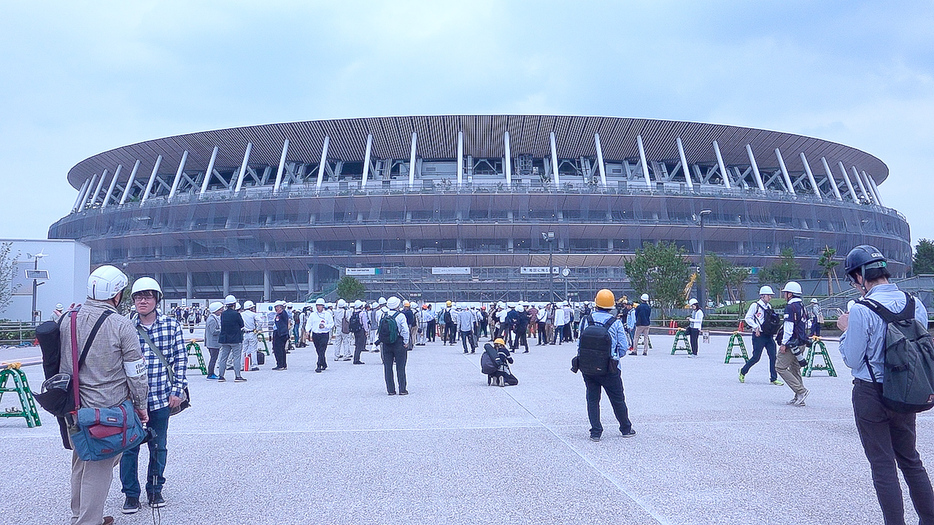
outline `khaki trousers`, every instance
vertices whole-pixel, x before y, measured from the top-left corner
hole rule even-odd
[[[778,353],[775,367],[777,372],[796,395],[802,394],[807,390],[803,385],[801,373],[801,367],[798,363],[796,358],[790,349],[786,349],[786,351]]]
[[[113,476],[114,467],[118,464],[123,454],[119,454],[113,458],[97,461],[83,461],[73,451],[71,481],[71,497],[72,525],[100,525],[103,521],[103,515],[104,505],[109,492]]]
[[[638,351],[637,347],[640,335],[644,335],[643,342],[643,353],[647,353],[650,344],[649,333],[650,326],[636,326],[635,331],[633,346],[633,351]]]

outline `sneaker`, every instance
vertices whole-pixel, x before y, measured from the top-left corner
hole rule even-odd
[[[591,435],[590,438],[591,441],[597,442],[601,441],[601,436],[597,435]]]
[[[315,372],[317,373],[321,373],[322,369],[323,368],[317,367],[319,368],[316,368]]]
[[[647,352],[645,350],[642,355],[645,356],[647,356]]]
[[[360,361],[356,361],[352,363],[355,365],[361,365],[365,364],[364,362]]]
[[[810,391],[806,390],[805,389],[804,393],[799,396],[797,396],[797,401],[793,404],[796,406],[805,406],[805,400],[808,396]]]
[[[246,382],[247,380],[241,376],[235,378],[234,382]]]
[[[137,512],[141,509],[141,505],[138,497],[131,497],[127,496],[124,504],[122,510],[123,514],[133,514]]]
[[[627,438],[633,437],[636,435],[636,431],[632,429],[629,429],[631,430],[627,433],[622,433],[622,437]]]
[[[784,386],[784,383],[781,381],[777,379],[772,381],[769,383],[776,386]]]
[[[739,374],[739,381],[740,383],[744,383],[745,381],[745,373],[744,375],[740,369]]]
[[[401,390],[399,393],[399,395],[408,395],[408,394],[407,390]]]
[[[217,378],[218,383],[219,382],[226,382],[226,379],[222,376],[221,376]]]
[[[258,367],[253,367],[249,370],[252,371],[258,371],[261,369]]]
[[[111,516],[104,516],[103,518],[102,525],[113,525],[114,523],[114,518]]]
[[[633,351],[631,351],[627,354],[630,355],[637,355],[637,352]]]
[[[160,508],[165,507],[166,503],[160,492],[149,496],[149,506],[153,508]]]
[[[209,380],[217,380],[218,378],[219,377],[215,374],[209,374],[206,379]]]
[[[388,395],[391,396],[395,396],[396,394],[396,392],[395,391],[392,391],[388,392]]]
[[[791,405],[795,405],[798,402],[799,398],[799,397],[796,393],[795,396],[789,401],[785,404]]]

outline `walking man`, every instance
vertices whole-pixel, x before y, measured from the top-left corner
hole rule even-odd
[[[753,334],[752,340],[753,352],[752,356],[739,371],[739,380],[742,384],[750,369],[760,360],[763,349],[766,350],[769,360],[769,371],[771,384],[778,386],[785,384],[778,380],[775,366],[776,362],[776,344],[774,338],[778,326],[766,321],[767,317],[778,317],[774,313],[770,304],[774,293],[771,287],[766,285],[761,287],[759,291],[759,300],[752,304],[747,311],[744,321]]]
[[[882,402],[882,382],[886,372],[884,364],[885,322],[868,307],[858,302],[850,308],[849,313],[840,316],[836,325],[844,332],[840,340],[840,348],[845,364],[852,369],[853,381],[852,402],[857,430],[866,456],[870,464],[873,483],[886,525],[905,523],[902,493],[899,482],[897,468],[901,470],[909,492],[909,496],[922,524],[934,524],[934,492],[928,475],[916,447],[916,414],[891,411]],[[846,279],[868,300],[876,302],[890,312],[897,313],[905,309],[909,296],[890,283],[886,260],[878,249],[869,245],[860,245],[849,252],[845,261]],[[928,322],[927,311],[920,300],[914,300],[914,318],[926,328]]]
[[[329,341],[331,328],[334,326],[334,319],[330,311],[325,310],[325,302],[323,298],[318,298],[315,304],[315,310],[311,311],[306,322],[306,331],[311,334],[311,338],[318,356],[316,373],[320,373],[327,368],[326,355],[326,349]]]
[[[455,311],[455,320],[464,351],[463,353],[468,354],[468,344],[470,353],[475,353],[476,345],[473,335],[473,324],[474,316],[467,308],[463,308],[458,306]]]
[[[351,349],[353,345],[353,336],[350,331],[349,322],[350,314],[347,303],[344,299],[339,299],[333,314],[336,331],[334,357],[334,361],[351,360]]]
[[[407,357],[407,352],[406,348],[409,335],[408,326],[404,315],[398,310],[402,300],[394,296],[389,298],[386,305],[388,309],[378,330],[382,351],[385,381],[388,395],[396,395],[396,387],[393,375],[393,364],[395,363],[399,386],[399,395],[408,395],[405,368]],[[382,324],[395,322],[397,331],[395,340],[386,340]]]
[[[807,364],[804,355],[805,346],[807,339],[807,316],[801,298],[802,292],[800,284],[794,281],[789,281],[782,290],[787,302],[784,313],[780,345],[776,365],[776,370],[796,395],[787,404],[798,406],[805,406],[805,400],[809,392],[803,385],[801,368]]]
[[[149,507],[158,508],[166,506],[162,491],[165,482],[164,473],[167,457],[167,434],[170,412],[183,402],[187,385],[187,353],[181,327],[174,317],[159,314],[157,307],[162,297],[161,287],[153,278],[141,277],[134,282],[132,289],[133,302],[137,312],[136,327],[143,356],[146,362],[148,381],[148,426],[154,433],[148,442],[149,458],[145,488]],[[138,460],[140,445],[124,452],[120,461],[120,477],[125,500],[122,512],[126,514],[136,513],[141,507],[139,499],[141,491],[138,475]]]

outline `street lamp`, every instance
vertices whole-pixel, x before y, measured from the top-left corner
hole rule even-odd
[[[39,285],[44,284],[44,282],[39,282],[40,278],[48,278],[47,273],[40,273],[38,268],[39,260],[47,255],[41,252],[34,254],[27,254],[28,257],[34,258],[34,268],[32,273],[27,271],[27,278],[32,277],[32,310],[31,317],[33,326],[37,326],[37,319],[38,315],[37,308],[37,290]]]
[[[549,263],[548,267],[549,283],[549,295],[548,302],[552,302],[554,300],[553,279],[553,245],[555,238],[555,233],[551,231],[541,233],[543,240],[548,243],[549,249]]]
[[[701,254],[700,267],[700,286],[698,292],[698,302],[702,308],[706,308],[707,305],[706,300],[706,256],[704,244],[704,232],[705,216],[706,216],[712,213],[708,208],[704,210],[700,211],[700,250]]]

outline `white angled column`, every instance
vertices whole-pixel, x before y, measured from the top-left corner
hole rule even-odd
[[[414,187],[415,172],[416,162],[417,140],[417,133],[413,131],[412,136],[410,155],[409,172],[409,186],[410,188]]]
[[[558,171],[558,159],[556,151],[556,140],[554,132],[550,132],[550,143],[551,153],[552,169],[554,184],[556,189],[558,189],[560,183]]]
[[[128,196],[131,192],[141,162],[137,159],[132,170],[125,187],[119,203],[120,205],[124,204]]]
[[[162,156],[160,154],[156,160],[145,190],[141,197],[140,204],[144,204],[148,198],[150,192],[162,160]]]
[[[856,180],[861,193],[868,202],[872,200],[866,189],[864,184],[855,166],[851,166],[853,176]]]
[[[279,192],[280,188],[285,165],[286,159],[287,154],[289,146],[289,140],[285,139],[284,141],[276,176],[273,193],[276,194]]]
[[[79,193],[73,205],[72,212],[79,211],[79,207],[83,201],[87,188],[90,182],[89,178],[85,180],[80,189],[79,188]]]
[[[457,165],[456,169],[457,181],[457,186],[461,187],[463,183],[463,131],[458,131],[457,144]]]
[[[317,176],[316,185],[316,194],[320,192],[321,184],[322,186],[323,177],[327,160],[327,154],[329,143],[329,137],[325,136],[323,144],[320,162]]]
[[[730,182],[730,178],[721,154],[717,141],[713,141],[713,146],[720,170],[721,172],[725,187],[729,189],[732,187]]]
[[[775,148],[775,152],[782,173],[785,181],[787,192],[793,195],[796,195],[794,188],[779,148]]]
[[[506,182],[506,186],[511,186],[512,178],[512,169],[510,144],[508,131],[504,131],[504,151],[505,155],[504,170]]]
[[[686,182],[689,190],[693,191],[694,187],[689,167],[687,161],[682,142],[681,138],[677,136],[676,142],[682,166],[682,170],[684,173]]]
[[[372,145],[372,135],[368,133],[365,151],[363,172],[362,179],[361,188],[365,189],[367,183],[369,172],[371,155]]]
[[[829,166],[827,162],[825,157],[821,157],[821,161],[827,177],[830,183],[835,197],[838,201],[842,201],[842,197],[833,175],[832,171]]]
[[[187,160],[188,155],[188,151],[184,150],[182,158],[177,169],[176,175],[171,188],[168,199],[171,200],[175,195],[183,173]]]
[[[88,201],[92,195],[92,191],[95,186],[98,179],[97,178],[97,174],[93,175],[85,192],[81,200],[80,207],[81,210],[88,208]]]
[[[800,157],[813,190],[818,199],[822,201],[822,196],[817,185],[814,177],[804,152],[800,152]]]
[[[96,201],[98,197],[103,186],[104,181],[109,172],[106,168],[103,172],[94,192],[88,204],[93,206]]]
[[[118,178],[121,172],[122,168],[122,164],[118,164],[118,166],[112,178],[106,194],[102,203],[102,208],[106,208],[112,195]]]
[[[594,141],[596,150],[598,165],[602,185],[605,189],[607,186],[607,180],[604,161],[600,140],[599,134],[595,132],[594,137]]]
[[[643,143],[641,135],[637,135],[637,144],[640,157],[640,162],[641,164],[645,182],[647,186],[647,188],[651,189],[651,179],[649,174],[647,162],[644,150]]]
[[[203,179],[201,189],[199,195],[199,199],[203,197],[203,196],[207,190],[210,180],[213,174],[214,167],[218,152],[218,148],[216,145],[213,149],[212,154]]]
[[[751,147],[748,143],[746,147],[747,154],[750,162],[757,185],[760,191],[765,191],[765,189],[759,169]]]
[[[879,204],[879,200],[873,187],[871,179],[865,171],[860,171],[863,178],[868,191],[874,203]]]
[[[241,189],[245,176],[248,166],[250,156],[252,148],[252,143],[248,142],[240,169],[236,185],[234,192],[239,193]]]
[[[876,202],[881,206],[884,206],[879,193],[877,185],[872,177],[868,176],[864,170],[864,175],[866,175],[866,178],[870,185],[876,198]]]
[[[852,198],[854,202],[859,202],[859,199],[854,187],[842,162],[843,161],[838,161],[838,166],[844,178],[845,183]]]

